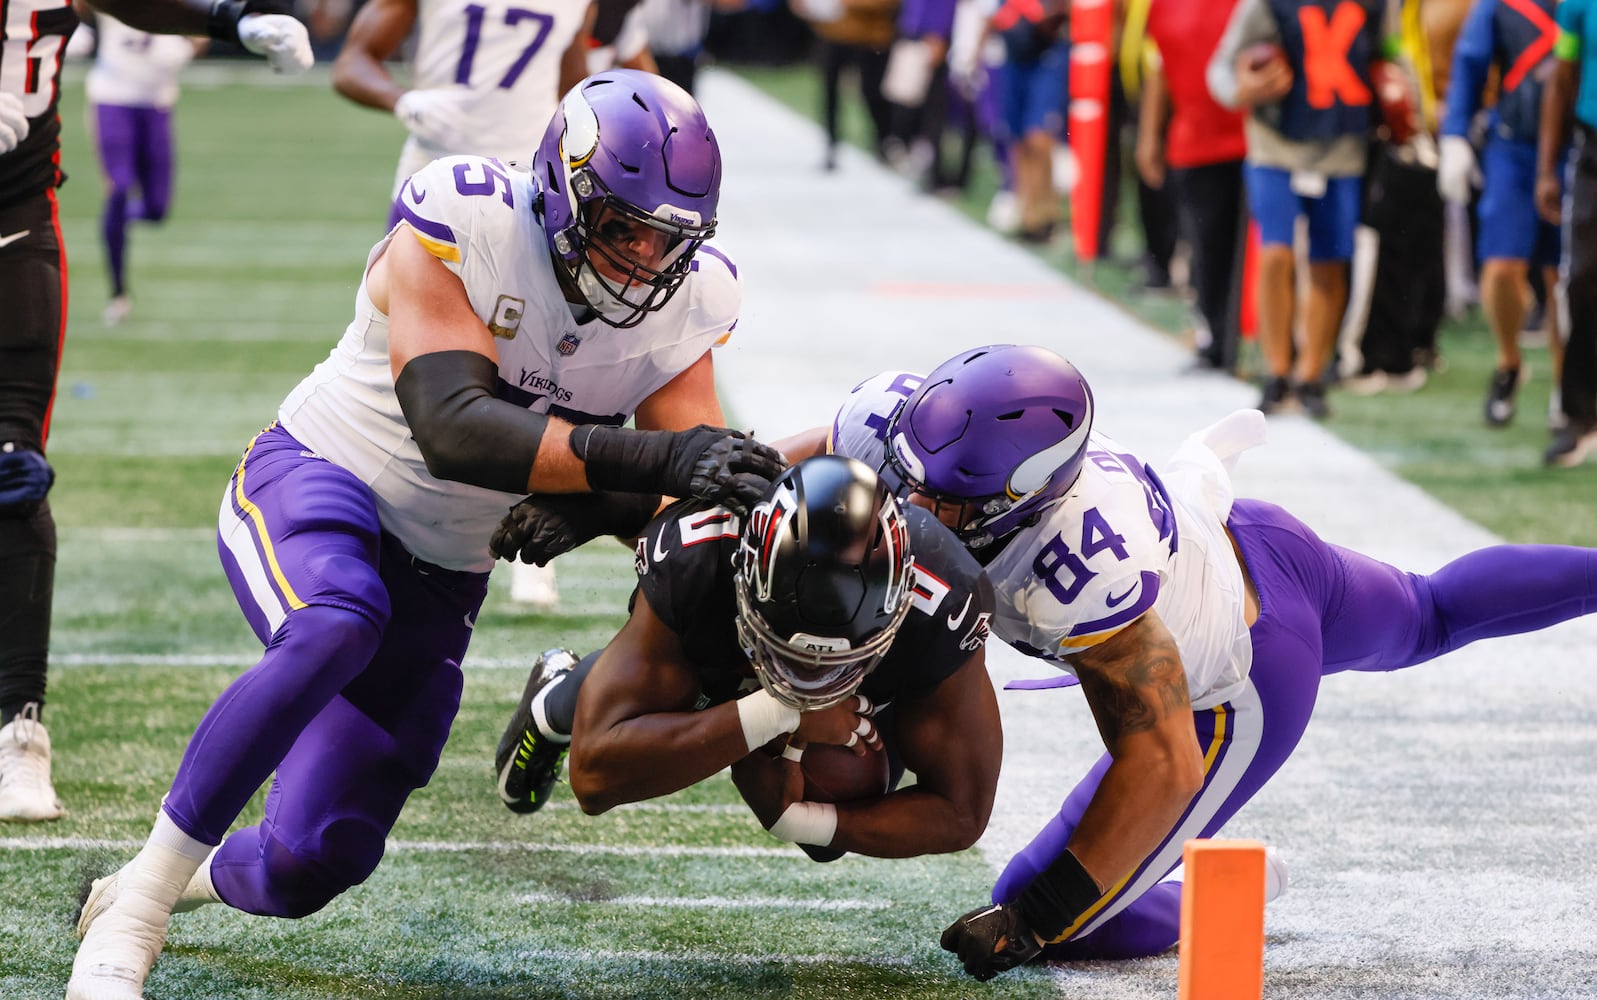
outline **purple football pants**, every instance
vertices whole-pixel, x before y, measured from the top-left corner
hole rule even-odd
[[[380,525],[372,494],[352,473],[310,452],[276,424],[253,440],[236,470],[221,508],[218,537],[221,560],[242,611],[266,648],[262,659],[227,688],[204,716],[188,746],[163,808],[182,830],[205,843],[218,843],[254,793],[275,771],[261,823],[228,836],[212,863],[213,882],[222,899],[235,908],[263,915],[299,917],[316,911],[344,890],[365,880],[380,862],[385,840],[410,793],[430,781],[460,703],[462,661],[487,585],[487,574],[450,571],[415,560]]]
[[[1178,943],[1181,883],[1161,881],[1180,863],[1186,839],[1211,836],[1281,768],[1307,728],[1322,676],[1346,670],[1390,671],[1418,664],[1479,639],[1534,631],[1597,610],[1597,550],[1562,546],[1494,546],[1472,552],[1427,575],[1408,573],[1318,538],[1311,529],[1279,507],[1256,500],[1237,500],[1228,523],[1259,593],[1260,616],[1251,629],[1253,662],[1246,689],[1228,704],[1194,712],[1195,729],[1205,756],[1204,786],[1169,834],[1142,864],[1085,913],[1063,940],[1045,949],[1045,957],[1058,960],[1111,959],[1155,955]],[[1111,760],[1105,754],[1071,792],[1054,818],[1006,867],[992,892],[995,903],[1010,902],[1064,850]]]
[[[102,216],[102,232],[114,296],[125,294],[125,263],[127,231],[130,220],[158,222],[165,218],[170,205],[175,164],[170,111],[158,108],[101,104],[95,107],[97,144],[108,188]]]

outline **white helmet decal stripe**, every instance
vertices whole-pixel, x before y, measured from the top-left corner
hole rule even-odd
[[[1090,432],[1093,421],[1092,406],[1090,400],[1085,415],[1078,422],[1074,430],[1059,442],[1031,456],[1019,465],[1010,476],[1007,486],[1010,497],[1018,501],[1041,488],[1048,482],[1050,477],[1069,457],[1082,449]]]
[[[599,137],[599,124],[596,114],[581,93],[581,88],[573,88],[561,103],[561,111],[565,121],[565,128],[562,140],[563,157],[570,168],[580,167],[587,163],[597,149]]]

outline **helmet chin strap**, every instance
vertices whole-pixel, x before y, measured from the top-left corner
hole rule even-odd
[[[602,315],[614,319],[627,318],[637,311],[637,307],[628,303],[613,293],[594,271],[591,265],[584,260],[577,266],[576,281],[578,289],[593,309]]]

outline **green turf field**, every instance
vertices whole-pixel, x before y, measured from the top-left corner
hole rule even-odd
[[[75,82],[65,92],[63,224],[72,261],[71,323],[50,449],[60,477],[52,497],[61,532],[50,712],[58,788],[71,814],[48,827],[0,827],[0,998],[60,997],[76,943],[70,924],[79,880],[129,857],[144,836],[194,723],[214,697],[258,653],[217,567],[213,537],[217,501],[241,446],[274,415],[277,401],[334,344],[347,318],[363,255],[381,230],[400,132],[393,120],[345,104],[324,85],[274,86],[264,73],[243,83],[189,84],[179,109],[181,172],[171,221],[135,231],[131,247],[134,318],[110,331],[98,323],[106,294],[96,234],[99,186]],[[1038,997],[1056,995],[1047,973],[1029,968],[987,988],[967,981],[935,943],[936,930],[987,893],[992,873],[975,853],[917,861],[812,863],[762,833],[724,778],[656,803],[586,819],[563,792],[536,819],[511,816],[491,792],[491,750],[535,653],[554,644],[590,649],[616,628],[630,583],[629,554],[601,545],[561,561],[562,614],[531,617],[508,608],[502,579],[480,619],[463,709],[433,784],[418,794],[396,830],[388,859],[370,882],[306,921],[271,921],[216,908],[180,917],[148,987],[152,998],[358,998],[723,997]],[[1538,382],[1516,430],[1491,436],[1478,426],[1486,337],[1478,329],[1448,331],[1450,372],[1413,397],[1366,402],[1339,397],[1335,429],[1503,536],[1597,542],[1590,504],[1593,470],[1548,474],[1539,467]],[[792,73],[763,83],[792,95],[813,82]],[[1162,300],[1132,306],[1157,322],[1180,311]],[[1115,270],[1101,267],[1093,279],[1110,291]]]
[[[76,83],[65,94],[63,225],[71,259],[71,321],[50,447],[60,477],[52,497],[61,534],[49,713],[58,788],[70,815],[48,827],[0,827],[0,998],[60,997],[76,945],[70,924],[80,878],[128,858],[144,837],[194,724],[220,690],[259,654],[217,567],[214,538],[217,502],[241,447],[274,415],[278,401],[333,345],[347,320],[363,257],[381,230],[401,132],[391,119],[354,108],[320,85],[268,87],[250,85],[188,85],[178,109],[180,176],[170,221],[136,230],[131,241],[133,319],[111,330],[98,322],[106,296],[95,219],[101,192]],[[164,1000],[228,997],[290,998],[789,997],[956,997],[970,990],[934,939],[956,913],[949,899],[982,901],[991,877],[975,853],[906,863],[851,859],[820,867],[761,831],[724,777],[667,800],[587,819],[564,791],[535,819],[513,816],[495,801],[491,751],[519,693],[531,656],[550,645],[597,646],[618,627],[631,580],[630,553],[609,545],[561,560],[562,613],[532,618],[509,607],[502,579],[480,619],[463,709],[435,780],[412,800],[385,863],[369,882],[305,921],[271,921],[217,908],[179,917],[147,989]],[[1047,996],[1047,975],[1028,972],[1009,983],[1008,996]]]

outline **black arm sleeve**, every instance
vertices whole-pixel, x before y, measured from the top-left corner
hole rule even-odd
[[[548,418],[496,398],[492,391],[498,368],[489,358],[471,351],[455,350],[424,354],[409,360],[395,381],[396,396],[430,473],[437,478],[513,493],[525,493]]]

